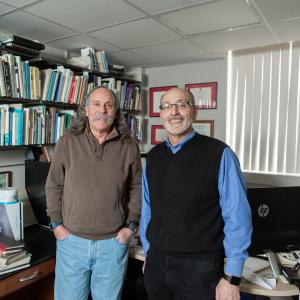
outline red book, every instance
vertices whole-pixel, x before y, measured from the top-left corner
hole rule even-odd
[[[11,238],[3,236],[1,236],[0,239],[0,254],[3,254],[9,252],[15,252],[24,248],[25,246],[24,241],[17,241]]]
[[[69,101],[67,101],[71,104],[74,104],[74,97],[76,86],[76,79],[74,75],[72,82],[70,94]]]

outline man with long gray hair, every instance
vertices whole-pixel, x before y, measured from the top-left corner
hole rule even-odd
[[[56,145],[46,185],[47,205],[47,212],[51,220],[50,224],[57,240],[55,295],[55,300],[86,300],[91,290],[93,300],[115,300],[120,299],[128,258],[128,244],[138,225],[140,211],[141,191],[141,163],[138,145],[128,132],[125,121],[119,110],[115,94],[105,87],[98,87],[89,93],[84,108],[79,109],[77,117],[73,123],[70,131],[61,137]]]

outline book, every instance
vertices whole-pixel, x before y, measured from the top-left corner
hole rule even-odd
[[[16,253],[23,251],[24,248],[22,247],[23,248],[13,249],[9,249],[2,251],[0,251],[0,257],[6,255],[8,255]]]
[[[22,46],[32,50],[39,50],[37,51],[43,50],[45,49],[45,45],[39,42],[27,39],[16,35],[12,35],[12,36],[6,39],[1,41],[1,44],[4,45],[9,45],[12,43],[16,45]]]
[[[31,254],[29,254],[22,259],[12,263],[8,265],[2,266],[0,266],[0,275],[6,274],[6,273],[21,269],[25,268],[30,266]]]
[[[30,255],[26,250],[23,250],[12,253],[8,253],[2,254],[0,256],[0,269],[4,266],[9,265],[25,258]]]
[[[2,63],[3,67],[3,71],[4,83],[6,90],[6,95],[7,97],[11,97],[12,96],[11,83],[10,70],[8,62],[5,60],[3,60]]]
[[[31,94],[30,77],[30,68],[29,63],[27,60],[25,63],[25,68],[24,66],[25,72],[25,80],[26,94],[26,98],[30,99],[31,98]]]
[[[2,58],[0,56],[0,95],[1,97],[5,97],[6,95],[6,89],[4,77],[3,62]]]
[[[10,250],[14,250],[23,249],[25,246],[24,240],[20,240],[18,241],[12,238],[5,236],[0,236],[0,254],[3,254],[9,252]]]
[[[12,50],[15,54],[23,54],[27,55],[31,57],[39,56],[40,52],[38,50],[32,49],[28,47],[14,43],[15,42],[12,42],[4,44],[1,41],[1,47],[4,49]]]
[[[41,80],[42,96],[42,100],[45,100],[47,96],[50,80],[51,75],[52,71],[52,69],[48,69],[50,68],[41,71]]]
[[[9,145],[9,105],[5,104],[4,105],[0,105],[1,121],[1,138],[0,145]]]
[[[12,272],[23,269],[30,267],[30,264],[29,263],[15,267],[4,270],[0,270],[0,275],[2,275]]]

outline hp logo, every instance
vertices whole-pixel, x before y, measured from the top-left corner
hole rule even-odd
[[[269,206],[265,204],[261,204],[258,208],[258,215],[263,218],[268,216],[269,212]]]

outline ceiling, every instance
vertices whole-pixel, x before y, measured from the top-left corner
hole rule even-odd
[[[47,51],[56,51],[62,55],[68,50],[70,55],[79,55],[80,49],[89,46],[108,51],[110,62],[127,66],[137,66],[150,67],[205,60],[212,60],[226,57],[227,50],[240,49],[300,40],[300,0],[34,0],[0,0],[0,31],[5,34],[9,33],[18,35],[43,42],[47,47]]]

